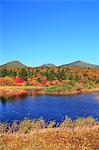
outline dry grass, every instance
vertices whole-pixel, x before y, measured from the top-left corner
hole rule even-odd
[[[82,93],[90,93],[99,92],[99,88],[94,88],[90,89],[82,89]]]
[[[56,88],[54,92],[53,90],[53,86],[47,87],[50,89],[52,89],[52,91],[48,90],[50,91],[46,91],[47,88],[42,86],[0,86],[0,96],[7,95],[5,96],[9,96],[13,95],[12,96],[20,94],[29,94],[27,95],[32,94],[30,95],[34,94],[32,95],[36,94],[49,95],[71,95],[78,94],[77,90],[75,89],[68,89],[57,91],[57,90]],[[83,89],[79,92],[82,93],[88,93],[99,92],[99,88],[93,88],[91,89]],[[31,93],[30,94],[28,90],[33,90],[37,91],[37,93],[35,92]],[[64,87],[63,84],[62,86]],[[56,87],[55,85],[54,87]]]
[[[60,125],[58,125],[53,121],[49,122],[49,124],[46,124],[44,120],[41,118],[37,120],[25,120],[18,125],[15,121],[10,127],[6,124],[1,124],[0,127],[0,150],[99,150],[99,122],[95,121],[92,117],[89,117],[85,119],[84,118],[80,118],[74,121],[73,122],[70,118],[66,118]],[[56,125],[56,127],[52,127]]]
[[[0,90],[9,90],[22,89],[27,89],[25,90],[34,89],[44,89],[44,87],[42,86],[0,86]]]
[[[29,93],[28,90],[33,90],[38,91],[44,89],[44,87],[42,86],[0,86],[0,96],[5,96],[3,95],[8,96],[14,96],[22,94],[25,95],[23,94],[28,94]],[[33,92],[33,94],[34,94],[34,93]]]

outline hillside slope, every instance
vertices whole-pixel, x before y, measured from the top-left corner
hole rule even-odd
[[[16,68],[22,68],[27,67],[27,66],[18,61],[13,61],[9,62],[0,66],[0,68],[5,68],[3,67],[9,68],[13,68],[11,69]]]
[[[84,62],[85,61],[77,61],[67,64],[66,64],[59,66],[56,67],[70,66],[73,67],[86,68],[99,68],[99,65],[96,65]],[[0,66],[0,68],[1,68],[5,67],[10,69],[13,68],[11,69],[16,68],[20,68],[29,67],[25,65],[18,61],[12,61],[10,62],[9,62]],[[55,67],[57,66],[51,63],[47,63],[49,64],[44,64],[38,67],[44,67],[42,68],[51,67]]]
[[[61,66],[70,66],[75,67],[88,68],[99,68],[99,66],[97,65],[92,64],[81,61],[77,61],[67,64]]]

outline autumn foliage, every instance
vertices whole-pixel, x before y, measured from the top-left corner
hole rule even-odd
[[[2,68],[0,71],[0,85],[36,85],[34,86],[40,85],[44,86],[55,85],[61,84],[70,85],[76,84],[79,92],[79,88],[80,88],[84,85],[89,88],[94,85],[98,86],[99,84],[99,68],[87,68],[69,67],[37,67],[35,68],[24,68],[20,69],[16,68],[12,69]]]

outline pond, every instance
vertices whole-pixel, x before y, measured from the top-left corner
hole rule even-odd
[[[31,119],[38,118],[42,116],[46,121],[53,120],[54,120],[57,122],[59,122],[63,120],[65,116],[67,116],[73,119],[75,119],[78,117],[86,117],[91,116],[98,120],[99,120],[99,100],[96,100],[97,93],[92,93],[94,94],[83,94],[72,96],[25,96],[25,95],[21,97],[11,97],[7,98],[1,97],[0,100],[0,122],[13,122],[11,121],[16,120],[20,121],[24,119],[25,118]]]

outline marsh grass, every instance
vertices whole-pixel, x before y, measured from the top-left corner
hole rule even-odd
[[[20,90],[24,89],[28,90],[35,89],[44,89],[44,87],[42,86],[9,86],[5,85],[7,86],[0,86],[0,90],[14,90],[19,89]]]
[[[50,86],[45,89],[45,92],[59,92],[67,90],[74,90],[76,88],[72,85],[59,84],[59,85]]]
[[[93,91],[99,92],[99,85],[95,85],[92,83],[87,83],[83,85],[78,86],[78,83],[76,82],[73,83],[69,84],[62,84],[54,85],[47,87],[43,90],[45,90],[45,92],[51,92],[49,93],[58,92],[65,92],[63,93],[68,92],[72,92],[73,90],[76,94],[78,88],[82,93],[85,92],[95,92]]]
[[[72,95],[82,93],[88,93],[99,92],[99,85],[97,86],[93,86],[89,84],[86,84],[82,86],[77,86],[80,85],[75,82],[74,83],[72,82],[73,83],[66,85],[68,84],[61,84],[48,86],[44,87],[46,86],[0,86],[0,95],[2,98],[5,94],[5,97],[15,96],[19,95],[23,96],[21,95]],[[31,90],[32,92],[29,91]]]
[[[99,148],[99,122],[92,118],[93,117],[83,118],[79,118],[73,121],[70,118],[66,117],[60,124],[55,122],[56,121],[51,121],[47,123],[45,122],[43,118],[40,118],[36,120],[31,120],[25,119],[21,122],[19,123],[16,121],[15,121],[10,125],[6,123],[1,123],[0,126],[0,150],[98,150]]]

